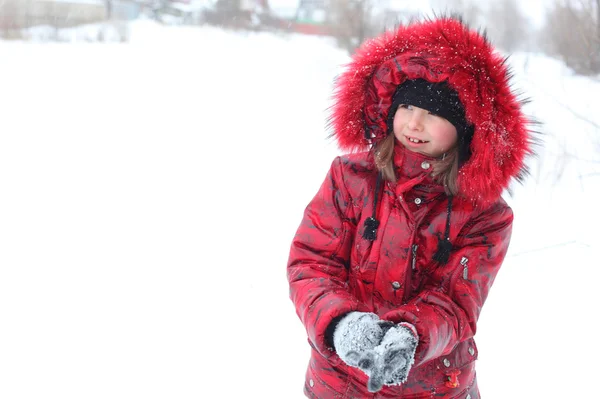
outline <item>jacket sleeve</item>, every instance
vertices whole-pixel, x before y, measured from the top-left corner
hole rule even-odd
[[[472,220],[464,227],[457,238],[458,246],[454,248],[447,264],[438,266],[431,272],[423,290],[406,304],[386,314],[381,318],[397,322],[405,321],[414,324],[419,335],[419,344],[415,357],[416,366],[430,360],[450,353],[457,344],[474,336],[476,332],[476,324],[489,291],[506,254],[511,236],[513,216],[512,210],[501,200]]]
[[[366,307],[358,302],[348,291],[348,266],[355,228],[353,220],[353,204],[344,185],[341,160],[339,157],[334,160],[327,176],[316,195],[305,210],[303,219],[292,242],[287,269],[287,273],[290,289],[290,297],[302,322],[305,326],[310,344],[324,357],[328,358],[336,354],[326,341],[326,331],[331,321],[337,317],[352,311],[367,311]]]

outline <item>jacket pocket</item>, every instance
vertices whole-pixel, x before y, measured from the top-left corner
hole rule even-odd
[[[343,221],[342,226],[342,230],[339,236],[339,242],[335,250],[332,255],[332,258],[336,259],[344,263],[345,267],[348,269],[350,263],[353,238],[355,227],[348,221]]]
[[[408,399],[440,398],[449,399],[464,399],[472,388],[475,378],[475,362],[478,353],[474,341],[471,339],[461,343],[450,353],[446,356],[439,357],[417,367],[410,372],[408,381],[402,385],[401,397]]]

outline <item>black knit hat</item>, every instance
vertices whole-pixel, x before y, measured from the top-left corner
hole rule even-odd
[[[445,82],[439,82],[435,83],[419,78],[420,79],[407,80],[398,86],[394,94],[392,104],[389,110],[387,124],[389,133],[393,132],[393,119],[399,105],[403,104],[412,105],[424,109],[449,121],[457,129],[459,157],[459,165],[462,165],[470,156],[470,152],[469,148],[473,136],[474,130],[473,126],[467,122],[463,105],[458,97],[458,93]]]

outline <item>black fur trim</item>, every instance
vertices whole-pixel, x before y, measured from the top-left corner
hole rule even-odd
[[[378,220],[373,217],[370,217],[365,220],[364,227],[363,238],[364,238],[371,241],[375,241],[377,237],[377,229],[380,223]]]

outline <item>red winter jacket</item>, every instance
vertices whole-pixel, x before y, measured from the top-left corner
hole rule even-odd
[[[438,20],[411,24],[367,43],[358,51],[348,69],[338,81],[332,124],[335,136],[342,149],[364,151],[336,158],[318,193],[308,206],[292,244],[287,271],[291,298],[306,329],[312,354],[306,377],[305,394],[312,398],[479,398],[474,365],[478,350],[473,339],[481,309],[506,253],[514,214],[500,196],[512,178],[521,172],[525,155],[530,152],[530,137],[520,104],[510,90],[506,65],[483,38],[455,19],[443,18]],[[459,195],[453,198],[451,209],[443,189],[430,178],[431,159],[405,149],[397,143],[394,159],[397,169],[398,183],[384,182],[377,200],[376,216],[380,223],[375,242],[363,238],[364,221],[372,215],[377,172],[368,146],[386,135],[387,112],[396,86],[404,80],[420,77],[433,81],[446,81],[457,91],[464,106],[467,120],[475,126],[470,157],[459,171]],[[419,337],[415,363],[405,384],[387,387],[374,394],[367,391],[367,376],[360,370],[347,366],[327,343],[325,333],[332,320],[351,311],[375,312],[380,318],[396,322],[407,321],[416,327]],[[453,248],[448,263],[441,264],[433,260],[439,238],[444,236],[448,217],[450,221],[449,238]]]

